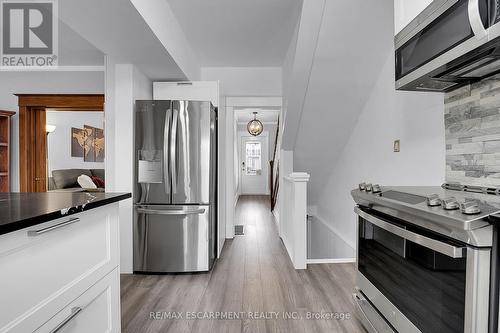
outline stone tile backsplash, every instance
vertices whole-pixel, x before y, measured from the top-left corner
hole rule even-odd
[[[500,74],[465,87],[460,88],[445,95],[446,165],[446,181],[457,181],[467,185],[500,186]]]

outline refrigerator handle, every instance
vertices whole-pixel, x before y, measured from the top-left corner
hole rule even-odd
[[[169,168],[169,148],[170,126],[172,109],[167,109],[165,117],[164,133],[163,154],[163,178],[165,190],[166,194],[170,194]]]
[[[136,212],[144,214],[163,215],[198,215],[206,213],[204,208],[196,209],[184,210],[186,209],[180,210],[172,210],[152,209],[138,208]]]
[[[173,106],[173,115],[171,135],[170,144],[170,163],[172,182],[172,193],[177,193],[177,154],[176,150],[177,144],[177,127],[179,114],[179,110]]]

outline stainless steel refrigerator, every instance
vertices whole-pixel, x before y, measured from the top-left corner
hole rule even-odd
[[[216,258],[217,234],[216,226],[217,170],[217,111],[210,102],[166,100],[142,101],[136,101],[135,116],[135,154],[134,225],[133,236],[134,240],[133,257],[134,272],[165,273],[205,271],[210,270]]]

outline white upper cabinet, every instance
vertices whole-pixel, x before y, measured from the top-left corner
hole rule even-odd
[[[216,81],[190,81],[188,82],[153,82],[153,99],[158,100],[184,100],[207,101],[211,101],[215,107],[219,107],[219,83]]]
[[[394,0],[394,15],[395,35],[398,33],[429,5],[433,0]]]

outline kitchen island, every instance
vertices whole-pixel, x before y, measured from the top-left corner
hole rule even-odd
[[[131,194],[82,192],[74,193],[0,193],[0,296],[0,332],[55,332],[64,328],[64,332],[120,332],[119,265],[119,201],[130,198]]]

